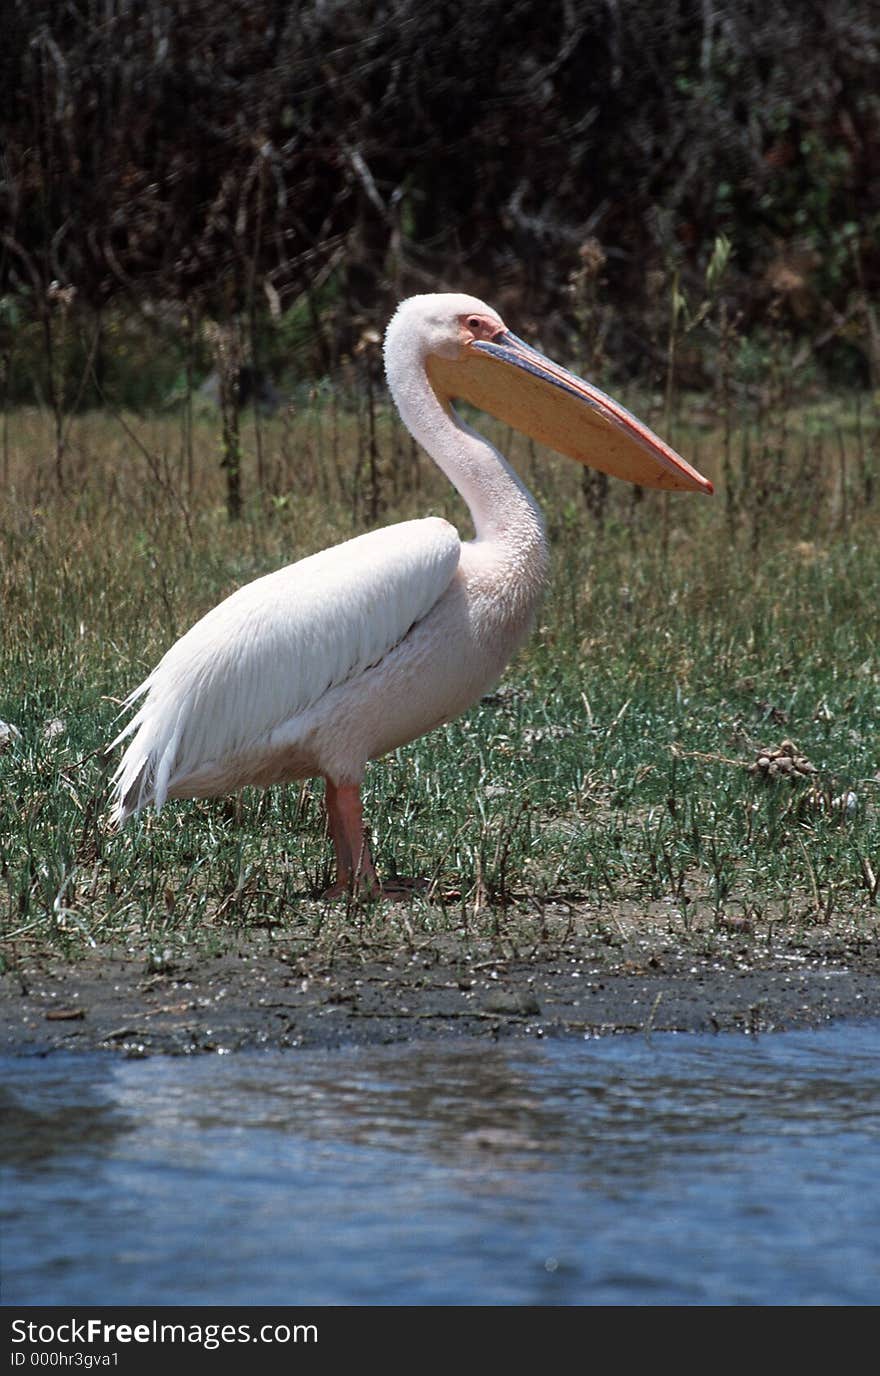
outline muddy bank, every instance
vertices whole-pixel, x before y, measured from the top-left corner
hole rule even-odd
[[[99,1049],[130,1056],[228,1051],[258,1047],[320,1048],[426,1039],[486,1039],[608,1035],[618,1033],[741,1031],[755,1033],[822,1025],[832,1020],[880,1018],[880,952],[874,938],[819,932],[769,943],[733,935],[710,944],[698,936],[686,940],[581,938],[519,955],[476,948],[465,951],[452,937],[414,949],[379,949],[368,943],[337,957],[256,939],[218,955],[187,953],[161,961],[106,951],[71,962],[53,955],[21,954],[0,980],[0,1051],[31,1054]]]

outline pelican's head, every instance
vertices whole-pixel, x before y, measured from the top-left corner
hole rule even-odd
[[[461,293],[434,293],[410,297],[400,303],[387,328],[385,339],[386,359],[393,358],[399,347],[405,347],[410,356],[414,350],[421,361],[433,356],[455,362],[460,361],[466,348],[477,340],[490,340],[506,333],[506,327],[496,311],[477,298]]]
[[[445,405],[457,398],[467,401],[558,452],[612,475],[648,487],[713,492],[712,484],[627,409],[592,384],[567,371],[511,333],[496,311],[475,297],[454,292],[413,296],[400,304],[385,334],[386,369],[392,386],[403,381],[401,374],[415,365],[425,369],[434,392]]]

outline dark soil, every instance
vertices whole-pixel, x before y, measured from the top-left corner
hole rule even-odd
[[[352,941],[344,955],[305,949],[259,936],[219,955],[187,953],[155,960],[107,950],[71,962],[57,955],[20,954],[0,980],[0,1051],[7,1053],[110,1050],[127,1055],[177,1054],[264,1047],[333,1047],[424,1039],[591,1036],[619,1033],[742,1031],[754,1033],[824,1025],[832,1020],[880,1018],[880,951],[876,940],[856,932],[820,928],[772,940],[746,931],[673,937],[660,931],[631,933],[619,922],[619,937],[593,931],[513,955],[444,936],[418,948]]]

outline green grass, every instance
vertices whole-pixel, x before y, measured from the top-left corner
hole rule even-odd
[[[435,511],[468,526],[461,504],[426,459],[414,458],[390,417],[380,415],[379,491],[361,491],[343,457],[363,440],[354,417],[311,409],[266,427],[262,438],[272,489],[233,527],[225,518],[217,426],[198,424],[192,460],[183,457],[177,422],[129,420],[139,445],[110,417],[86,416],[72,423],[60,492],[48,426],[33,412],[9,416],[6,497],[0,516],[0,717],[22,733],[0,756],[0,910],[12,953],[30,943],[71,954],[108,942],[157,953],[181,943],[221,945],[258,931],[330,946],[368,929],[405,940],[441,933],[535,942],[575,911],[598,923],[642,923],[711,936],[735,924],[758,935],[822,925],[867,940],[877,937],[880,863],[878,706],[880,702],[880,506],[875,495],[877,429],[839,402],[789,416],[783,439],[745,426],[734,435],[733,496],[666,498],[613,484],[599,524],[586,510],[577,466],[544,454],[486,422],[542,501],[554,543],[553,581],[535,634],[494,693],[459,720],[370,767],[364,799],[382,873],[427,875],[430,896],[391,916],[360,905],[331,909],[317,897],[331,876],[319,781],[223,800],[171,804],[111,835],[105,823],[107,772],[101,757],[124,696],[193,620],[241,582],[365,528],[367,500],[379,502],[380,523]],[[759,747],[792,738],[820,770],[821,795],[755,780],[747,768]],[[723,470],[721,431],[710,419],[676,432],[677,446],[715,479]],[[828,805],[846,790],[857,797],[852,815]]]

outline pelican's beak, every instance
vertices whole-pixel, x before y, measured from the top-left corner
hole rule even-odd
[[[712,484],[624,407],[602,391],[559,366],[508,331],[502,331],[492,340],[474,340],[466,346],[458,360],[451,361],[432,354],[428,359],[428,374],[435,392],[443,400],[463,399],[560,453],[612,475],[646,487],[713,492]]]

